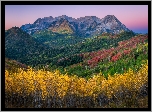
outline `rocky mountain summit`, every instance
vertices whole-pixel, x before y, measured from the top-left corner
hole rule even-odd
[[[52,16],[49,17],[39,18],[32,24],[26,24],[21,26],[20,28],[26,32],[32,35],[33,34],[38,31],[39,31],[43,30],[48,29],[53,32],[60,33],[73,33],[77,35],[78,36],[85,37],[89,37],[99,35],[103,33],[105,33],[118,34],[124,31],[130,31],[126,26],[119,21],[114,15],[108,15],[101,19],[95,16],[89,16],[81,17],[76,19],[71,17],[65,16],[67,15],[64,15],[53,18]]]

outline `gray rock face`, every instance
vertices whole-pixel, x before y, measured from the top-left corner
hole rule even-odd
[[[52,16],[48,17],[45,17],[41,19],[42,18],[38,18],[33,24],[26,24],[21,26],[20,28],[26,32],[30,34],[32,34],[36,32],[37,31],[44,30],[42,29],[47,29],[51,23],[55,20]]]
[[[117,34],[121,32],[122,31],[129,31],[128,27],[127,29],[126,26],[119,21],[114,15],[108,15],[101,20],[101,21],[103,24],[102,25],[105,29],[106,31],[104,32],[110,33]]]
[[[81,17],[76,19],[71,17],[65,16],[67,15],[63,15],[54,18],[51,16],[49,17],[39,18],[32,24],[26,24],[21,26],[20,28],[30,34],[32,34],[36,32],[37,31],[43,30],[45,29],[49,29],[50,26],[59,26],[58,23],[62,22],[61,20],[63,19],[67,21],[68,21],[70,27],[71,27],[75,34],[82,37],[89,37],[97,35],[104,33],[118,34],[123,31],[130,31],[126,26],[119,21],[114,15],[108,15],[106,16],[102,19],[98,18],[95,16],[89,16]]]

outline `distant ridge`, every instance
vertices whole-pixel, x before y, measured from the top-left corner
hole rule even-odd
[[[71,17],[65,16],[67,15],[63,15],[54,18],[51,16],[49,17],[39,18],[32,24],[27,24],[23,25],[20,27],[21,29],[29,34],[33,35],[35,32],[43,30],[48,29],[54,32],[61,33],[74,33],[78,35],[78,36],[85,37],[89,37],[99,35],[103,33],[119,34],[120,33],[124,31],[131,31],[123,24],[113,15],[108,15],[101,19],[95,16],[89,16],[81,17],[76,19]]]

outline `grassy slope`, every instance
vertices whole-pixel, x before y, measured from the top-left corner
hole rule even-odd
[[[102,50],[96,51],[97,52],[84,53],[83,56],[83,61],[80,63],[75,64],[68,67],[66,67],[66,72],[68,72],[70,74],[75,74],[79,76],[85,77],[90,75],[94,73],[99,73],[100,71],[104,73],[107,78],[108,73],[112,75],[117,72],[119,73],[123,73],[129,69],[130,68],[131,68],[136,71],[138,71],[138,70],[141,65],[142,64],[146,62],[143,60],[147,60],[148,58],[148,48],[147,37],[145,36],[141,37],[135,37],[128,40],[124,41],[126,43],[128,43],[128,45],[123,44],[125,46],[119,45],[119,46],[114,48],[113,50],[109,49],[105,52],[102,53]],[[118,57],[117,61],[112,60],[119,54],[121,54],[121,57]],[[60,71],[64,73],[64,71],[63,69],[59,69],[62,70]],[[91,64],[87,63],[90,62]],[[122,43],[123,43],[123,41],[121,42]],[[142,40],[143,38],[143,42]],[[110,59],[109,57],[110,55]]]

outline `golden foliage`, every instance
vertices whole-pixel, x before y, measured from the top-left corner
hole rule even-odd
[[[122,86],[132,91],[138,91],[141,86],[145,83],[148,82],[148,60],[147,63],[140,68],[140,70],[136,73],[135,74],[133,70],[129,69],[129,71],[123,74],[117,74],[117,73],[112,76],[109,75],[108,79],[105,79],[102,74],[103,73],[100,73],[87,80],[88,79],[77,77],[76,75],[72,76],[68,76],[67,74],[62,74],[57,70],[53,72],[42,70],[35,71],[31,68],[26,71],[21,70],[23,69],[18,69],[18,72],[14,73],[9,73],[9,71],[5,70],[5,89],[7,93],[17,93],[23,95],[35,94],[38,90],[42,93],[41,96],[44,100],[47,96],[57,96],[61,98],[68,94],[75,94],[82,97],[85,96],[91,96],[95,97],[100,94],[103,93],[109,97],[110,97],[120,90],[121,90]]]

